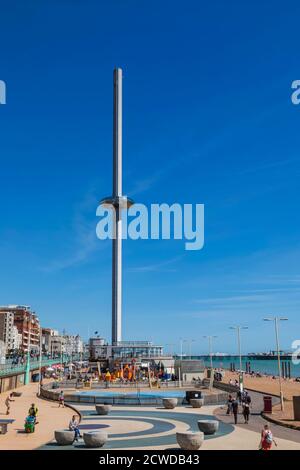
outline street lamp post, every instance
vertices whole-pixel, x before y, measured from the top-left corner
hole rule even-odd
[[[183,343],[188,341],[185,339],[180,338],[180,357],[182,361],[183,357]]]
[[[31,332],[31,327],[29,326],[27,326],[28,330],[27,350],[27,357],[25,374],[24,383],[25,385],[29,383],[30,381],[30,358],[31,340],[31,336],[30,338]]]
[[[241,342],[241,329],[247,329],[249,328],[245,326],[241,326],[237,325],[239,326],[234,326],[229,328],[237,331],[238,350],[239,360],[239,372],[240,370],[239,379],[239,385],[241,393],[243,391],[243,387],[244,377],[242,369],[242,361]]]
[[[289,319],[287,318],[280,317],[274,316],[276,317],[264,318],[264,321],[274,321],[275,329],[276,348],[277,350],[278,371],[279,377],[279,384],[280,396],[281,410],[284,411],[284,399],[282,387],[281,366],[280,356],[279,335],[279,321],[286,321]]]
[[[42,330],[40,327],[40,337],[39,354],[39,380],[38,391],[38,395],[40,395],[41,389],[41,385],[42,379],[41,375],[42,365]]]
[[[242,326],[234,326],[229,328],[237,331],[238,353],[239,357],[239,369],[242,374],[242,361],[241,344],[241,329],[248,329],[248,327]]]
[[[218,337],[214,335],[210,335],[208,336],[203,336],[203,338],[207,338],[208,339],[209,351],[210,361],[210,365],[211,371],[213,368],[213,357],[212,346],[212,342],[213,338],[217,338]]]
[[[62,380],[63,377],[63,354],[62,341],[60,338],[60,364],[61,368],[60,369],[60,374]]]

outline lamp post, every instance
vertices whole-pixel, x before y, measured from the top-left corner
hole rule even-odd
[[[182,361],[183,357],[183,343],[187,342],[187,340],[186,339],[180,338],[180,357]]]
[[[203,338],[207,338],[208,340],[209,349],[210,365],[211,370],[213,369],[213,365],[212,352],[212,342],[213,338],[217,338],[217,336],[213,335],[208,335],[203,336]]]
[[[29,321],[27,326],[28,330],[27,350],[27,356],[25,374],[24,383],[25,385],[29,383],[30,381],[30,358],[31,340],[31,336],[30,338],[31,332],[31,324],[29,327]]]
[[[63,355],[62,340],[62,336],[60,339],[60,363],[61,367],[60,372],[61,379],[63,379]]]
[[[243,385],[244,379],[242,368],[242,362],[241,343],[241,329],[248,329],[248,327],[244,326],[237,325],[237,326],[230,327],[230,329],[236,330],[237,334],[238,349],[239,361],[239,368],[240,372],[239,377],[239,384],[240,390],[242,393],[243,389]]]
[[[40,395],[41,389],[42,375],[41,377],[42,361],[42,328],[40,328],[40,337],[39,354],[39,375],[38,392],[38,396]]]
[[[265,318],[262,320],[267,321],[274,321],[275,331],[276,346],[277,352],[278,369],[279,379],[279,386],[280,394],[281,410],[284,411],[284,399],[282,387],[281,368],[280,356],[279,335],[279,322],[282,321],[287,321],[288,319],[289,318],[280,317],[274,316],[276,317]]]
[[[236,330],[237,334],[238,349],[239,361],[239,369],[241,373],[242,371],[242,361],[241,344],[241,329],[248,329],[248,327],[244,326],[238,326],[240,325],[236,326],[230,327],[230,329]]]

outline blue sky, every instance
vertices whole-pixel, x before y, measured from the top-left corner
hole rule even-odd
[[[291,82],[299,78],[299,3],[291,1],[283,10],[281,2],[260,1],[244,2],[155,1],[148,2],[115,0],[110,2],[65,0],[1,2],[0,53],[0,79],[7,83],[7,104],[0,107],[1,216],[0,223],[0,304],[18,303],[31,305],[39,314],[43,324],[86,336],[96,330],[109,339],[111,330],[111,243],[97,240],[95,232],[97,222],[96,211],[99,199],[111,193],[112,155],[112,70],[117,65],[124,70],[124,192],[140,203],[205,203],[205,245],[202,251],[185,251],[183,241],[125,241],[124,246],[124,339],[149,339],[162,344],[174,343],[178,352],[180,337],[195,341],[192,351],[202,353],[208,350],[203,335],[216,334],[215,350],[229,352],[236,351],[235,337],[228,326],[240,323],[250,327],[243,335],[243,352],[274,349],[274,337],[271,324],[261,322],[264,315],[275,314],[287,316],[290,320],[281,327],[281,346],[289,350],[292,340],[300,338],[299,317],[300,298],[299,137],[300,107],[291,103]]]

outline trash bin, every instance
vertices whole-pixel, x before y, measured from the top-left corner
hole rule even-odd
[[[264,405],[264,413],[272,413],[272,397],[270,396],[265,396],[263,397]]]
[[[192,390],[190,391],[186,391],[185,401],[186,400],[189,404],[190,400],[191,399],[201,399],[202,397],[202,392],[200,391]]]
[[[298,421],[299,419],[300,421],[300,396],[293,396],[293,405],[294,415],[294,419]]]
[[[34,373],[36,374],[32,374],[32,382],[39,382],[39,377],[40,377],[39,373]]]

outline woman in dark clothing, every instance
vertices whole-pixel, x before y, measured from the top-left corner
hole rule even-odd
[[[231,414],[232,410],[232,404],[233,400],[232,395],[229,395],[228,397],[227,406],[227,410],[226,414],[228,415]]]
[[[234,423],[237,424],[238,407],[238,402],[235,398],[232,403],[232,410],[234,417]]]

